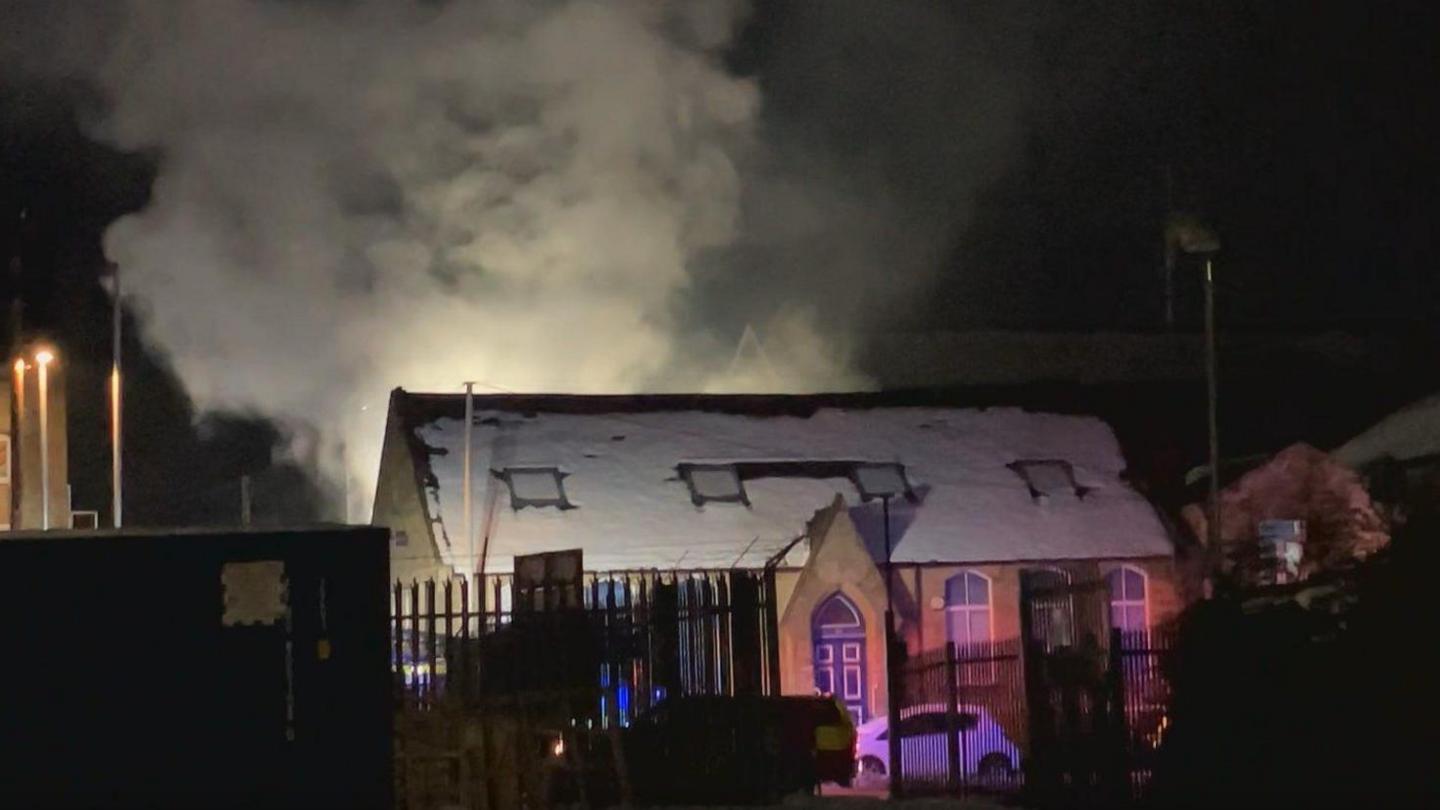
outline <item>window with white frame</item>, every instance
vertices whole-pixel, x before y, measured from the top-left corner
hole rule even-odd
[[[993,632],[992,591],[990,579],[975,571],[965,571],[946,580],[946,598],[947,638],[956,648],[957,657],[960,661],[962,681],[968,683],[987,683],[993,681],[993,662],[989,661]],[[978,658],[987,660],[982,663],[965,663]]]
[[[966,571],[949,579],[946,584],[946,602],[948,639],[959,648],[989,642],[991,638],[991,615],[990,580],[975,571]]]
[[[1107,577],[1110,594],[1110,626],[1121,632],[1122,642],[1125,646],[1142,646],[1149,627],[1147,588],[1147,579],[1143,571],[1131,566],[1121,566],[1110,572]]]

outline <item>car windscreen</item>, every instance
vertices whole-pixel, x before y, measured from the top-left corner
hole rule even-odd
[[[944,733],[948,727],[949,720],[945,712],[926,712],[903,717],[899,724],[900,734],[902,738]],[[978,725],[978,717],[972,713],[960,712],[955,715],[956,724],[955,728],[959,731],[971,731]],[[888,739],[888,732],[882,731],[877,738],[883,740]]]

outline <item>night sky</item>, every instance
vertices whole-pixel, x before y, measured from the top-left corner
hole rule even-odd
[[[1223,320],[1232,328],[1286,331],[1333,329],[1430,335],[1438,304],[1432,232],[1440,209],[1433,3],[1147,2],[1054,1],[919,4],[910,10],[841,15],[818,2],[761,2],[728,59],[733,70],[758,77],[765,101],[764,123],[879,176],[909,199],[955,215],[923,294],[892,304],[883,322],[896,329],[1154,330],[1160,327],[1161,235],[1167,204],[1213,221],[1224,242],[1219,285]],[[106,456],[103,399],[81,393],[102,390],[108,355],[108,301],[98,284],[100,234],[115,217],[144,206],[160,155],[122,155],[87,140],[80,126],[103,101],[83,85],[0,75],[0,256],[23,256],[29,319],[66,337],[70,355],[72,468],[79,508],[105,503],[108,493]],[[129,502],[138,523],[200,523],[233,521],[240,473],[261,475],[256,515],[271,522],[309,517],[314,499],[302,471],[271,461],[284,437],[257,416],[208,417],[195,426],[188,401],[161,361],[131,342]],[[973,205],[957,206],[950,194],[959,173],[973,174],[955,125],[991,91],[1014,101],[1015,121],[1003,131],[1006,159],[987,169]],[[946,37],[961,36],[987,54],[987,72],[978,78],[969,60],[947,55]],[[1193,272],[1184,276],[1182,315],[1193,328],[1197,289]],[[744,296],[715,279],[714,295]]]
[[[1160,318],[1161,229],[1167,202],[1210,219],[1224,240],[1225,315],[1230,323],[1259,328],[1380,328],[1431,321],[1437,302],[1431,248],[1440,172],[1434,147],[1440,103],[1428,86],[1435,66],[1434,4],[1239,2],[1081,2],[955,3],[947,5],[955,30],[976,31],[1005,70],[1000,80],[1023,100],[1013,159],[983,192],[973,221],[957,223],[950,254],[929,311],[907,313],[926,327],[1155,328]],[[934,155],[960,136],[945,129],[948,107],[974,103],[970,96],[946,92],[964,85],[964,65],[895,48],[895,41],[938,36],[930,21],[883,14],[844,40],[803,41],[815,3],[764,4],[748,39],[747,67],[802,64],[765,85],[777,118],[800,119],[821,139],[859,158],[881,154],[889,176],[923,187],[934,168]],[[887,143],[924,147],[888,153]],[[919,128],[924,137],[895,136]]]

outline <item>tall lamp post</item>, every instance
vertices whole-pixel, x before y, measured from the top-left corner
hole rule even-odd
[[[891,763],[891,796],[898,796],[902,787],[900,737],[898,733],[900,709],[898,670],[902,662],[901,647],[894,621],[892,545],[889,502],[896,496],[908,496],[910,492],[902,466],[897,463],[858,464],[854,471],[855,482],[863,501],[869,501],[878,498],[882,503],[884,550],[885,617],[884,621],[887,700],[889,762]]]
[[[48,366],[55,358],[53,351],[42,349],[36,353],[35,358],[38,369],[38,400],[39,418],[42,530],[50,530],[50,491],[48,426]]]
[[[1205,254],[1204,264],[1206,356],[1208,445],[1211,470],[1209,493],[1210,518],[1208,535],[1213,557],[1218,554],[1221,540],[1220,511],[1220,459],[1218,429],[1218,393],[1213,261],[1213,252]]]
[[[1219,478],[1218,395],[1217,343],[1215,318],[1214,259],[1220,248],[1219,238],[1195,218],[1179,217],[1172,221],[1169,230],[1171,237],[1184,253],[1198,257],[1203,261],[1204,313],[1208,435],[1210,475],[1207,539],[1209,561],[1213,568],[1220,558],[1221,529],[1220,524],[1221,515]]]
[[[10,450],[12,458],[8,459],[11,475],[11,484],[12,500],[7,506],[7,518],[12,527],[23,527],[23,501],[13,495],[26,485],[23,479],[23,444],[21,439],[25,408],[26,385],[25,376],[28,366],[24,358],[20,357],[14,361],[14,390],[11,417],[14,430]]]
[[[122,334],[121,283],[119,265],[112,262],[108,268],[111,272],[113,281],[112,314],[112,367],[110,383],[111,392],[112,462],[112,525],[118,530],[123,524],[122,465],[122,392],[121,384]]]

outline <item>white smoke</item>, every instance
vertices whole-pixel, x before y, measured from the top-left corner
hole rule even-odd
[[[141,308],[146,338],[165,349],[199,408],[257,411],[290,423],[317,426],[326,442],[346,448],[348,476],[366,488],[374,475],[389,389],[454,391],[472,379],[484,390],[604,392],[691,386],[713,389],[758,383],[722,362],[700,369],[676,350],[685,327],[671,314],[698,255],[735,240],[742,181],[737,167],[753,144],[760,99],[754,82],[727,74],[719,60],[744,11],[740,4],[499,0],[432,5],[380,0],[342,5],[244,0],[138,0],[130,4],[101,78],[111,107],[100,134],[122,149],[158,149],[162,161],[149,207],[112,225],[104,244]],[[857,382],[797,318],[785,315],[781,343],[809,356],[770,388],[843,387]]]
[[[76,77],[106,100],[94,135],[112,145],[159,156],[150,205],[112,225],[104,238],[148,341],[167,354],[199,409],[253,411],[290,426],[298,453],[319,455],[360,504],[374,477],[389,389],[456,391],[468,379],[481,391],[836,390],[866,386],[849,363],[844,339],[903,309],[933,274],[1013,138],[1015,90],[992,62],[967,7],[944,0],[896,4],[841,0],[786,4],[779,30],[787,31],[760,63],[783,114],[764,110],[758,83],[726,68],[749,7],[739,0],[0,0],[16,7],[0,30],[0,70]],[[755,334],[736,348],[746,322]]]

